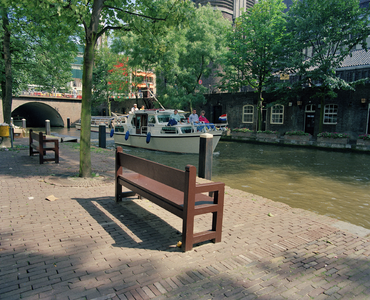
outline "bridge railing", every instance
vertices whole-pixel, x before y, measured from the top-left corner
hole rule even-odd
[[[65,98],[69,98],[82,99],[82,95],[74,95],[71,93],[54,93],[38,91],[22,91],[20,94],[20,96],[31,96],[42,97],[46,97]]]

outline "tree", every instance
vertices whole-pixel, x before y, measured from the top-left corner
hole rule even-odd
[[[285,68],[295,75],[299,80],[294,83],[294,88],[315,87],[317,91],[316,96],[321,99],[320,121],[319,132],[322,132],[325,101],[326,98],[331,98],[336,96],[335,89],[354,89],[356,82],[352,83],[348,83],[336,76],[336,69],[340,67],[345,57],[351,55],[351,51],[359,44],[366,49],[366,39],[369,35],[369,10],[360,9],[358,0],[302,0],[294,2],[288,13],[287,28],[290,38],[286,48],[289,53],[289,59],[286,64]]]
[[[126,56],[120,54],[116,54],[110,51],[110,49],[106,46],[102,46],[97,52],[95,61],[95,65],[93,73],[93,102],[94,106],[101,103],[108,103],[109,114],[110,116],[110,99],[115,97],[117,101],[127,97],[127,95],[130,91],[130,75],[132,72],[130,71],[127,63],[128,59]]]
[[[56,8],[63,20],[68,20],[77,27],[82,26],[84,30],[81,40],[84,44],[82,90],[81,121],[80,146],[80,160],[79,177],[91,177],[91,158],[90,147],[91,113],[93,72],[95,53],[95,47],[98,40],[104,34],[114,30],[119,30],[128,31],[133,30],[144,35],[150,32],[155,35],[160,35],[166,29],[165,25],[170,26],[182,20],[181,17],[188,5],[188,1],[170,0],[159,0],[154,2],[143,0],[131,2],[124,0],[95,0],[89,1],[71,0],[67,1],[61,0],[45,0],[35,3],[41,10],[44,6],[47,8]]]
[[[41,12],[32,5],[28,5],[28,2],[3,1],[0,5],[0,9],[1,13],[0,18],[2,25],[0,31],[1,39],[0,76],[4,122],[10,123],[12,102],[12,96],[20,90],[25,88],[30,84],[42,85],[44,90],[50,90],[53,88],[65,88],[67,82],[72,81],[72,75],[70,65],[77,52],[76,42],[70,37],[74,34],[70,26],[64,23],[56,22],[55,13],[52,9],[48,11],[49,17],[45,18],[45,11]]]
[[[194,4],[190,2],[192,9],[187,12],[187,17],[186,21],[164,35],[155,38],[149,37],[143,40],[139,37],[131,34],[121,37],[121,41],[125,41],[125,50],[128,55],[135,58],[133,64],[144,66],[154,69],[157,75],[157,93],[159,101],[167,106],[190,109],[195,105],[202,103],[205,99],[203,95],[208,89],[198,83],[201,78],[207,78],[212,74],[212,69],[217,67],[222,56],[226,51],[226,32],[232,28],[230,22],[223,18],[221,12],[213,9],[210,5],[195,9]]]
[[[168,34],[166,41],[168,48],[158,62],[156,70],[159,79],[157,82],[157,91],[160,96],[161,102],[169,104],[179,108],[186,108],[191,111],[193,106],[201,104],[205,101],[203,94],[207,92],[208,88],[199,83],[200,79],[208,79],[212,74],[213,70],[217,69],[220,65],[220,60],[227,50],[226,45],[226,33],[232,28],[230,22],[223,17],[221,12],[213,9],[209,4],[206,6],[202,6],[194,10],[194,13],[188,21],[188,26],[180,27],[178,31],[174,31]]]
[[[282,0],[262,0],[257,3],[251,9],[244,13],[236,20],[234,29],[230,34],[228,38],[229,51],[225,59],[224,77],[222,83],[223,89],[237,91],[241,88],[248,86],[252,87],[258,94],[259,99],[258,106],[257,130],[261,130],[262,126],[263,92],[268,81],[278,66],[278,60],[276,59],[279,55],[281,47],[281,43],[284,36],[286,23],[283,12],[286,7]]]

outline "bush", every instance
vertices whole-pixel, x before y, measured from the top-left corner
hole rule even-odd
[[[358,139],[369,140],[370,140],[370,134],[362,134],[364,135],[359,135]]]
[[[317,137],[330,138],[349,138],[349,135],[346,133],[329,132],[322,132],[317,135]]]
[[[253,132],[255,131],[248,129],[250,128],[235,128],[231,130],[234,132]]]
[[[257,133],[274,134],[279,134],[279,132],[277,131],[273,131],[267,130],[265,131],[257,131]]]

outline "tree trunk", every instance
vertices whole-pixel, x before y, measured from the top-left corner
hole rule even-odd
[[[3,53],[5,77],[5,81],[1,81],[2,95],[3,117],[5,123],[10,124],[11,117],[12,97],[12,68],[11,63],[12,65],[10,46],[10,39],[11,33],[9,30],[9,22],[6,8],[1,8],[2,16],[3,23],[2,24],[4,34],[3,39]]]
[[[262,118],[263,104],[263,100],[264,100],[262,96],[262,86],[259,86],[258,89],[259,100],[258,101],[258,126],[257,131],[260,130],[262,130]]]
[[[321,103],[320,111],[319,128],[319,133],[321,133],[323,129],[324,110],[325,102],[325,97],[323,93],[321,96],[321,100],[320,105]]]
[[[79,176],[84,178],[91,177],[91,154],[90,150],[91,142],[91,102],[92,96],[91,92],[92,84],[92,78],[94,55],[94,45],[91,41],[87,40],[85,46],[83,69],[82,88],[81,122],[80,143],[80,165]]]
[[[79,176],[84,178],[91,177],[91,153],[90,149],[91,143],[91,114],[93,69],[94,59],[94,49],[98,36],[97,36],[102,6],[104,1],[102,0],[94,0],[90,23],[88,27],[85,22],[85,47],[83,67],[82,90],[81,120],[80,147],[80,165]]]

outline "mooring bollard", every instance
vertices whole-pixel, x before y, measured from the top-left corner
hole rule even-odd
[[[100,123],[99,126],[99,147],[104,148],[106,148],[106,125],[104,123]]]
[[[70,129],[70,119],[68,116],[67,121],[67,128]]]
[[[23,118],[22,121],[22,127],[25,128],[26,128],[26,119]]]
[[[211,180],[212,174],[212,168],[213,146],[212,147],[213,140],[213,135],[208,133],[204,133],[200,135],[199,157],[198,176],[206,179]]]
[[[45,120],[46,131],[46,135],[51,135],[50,120]]]

